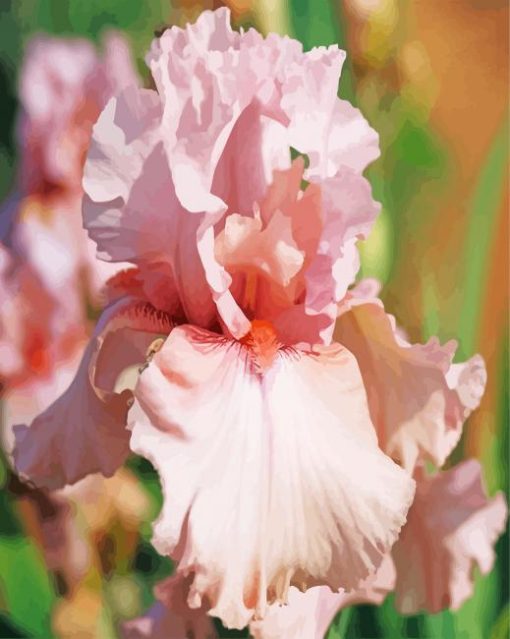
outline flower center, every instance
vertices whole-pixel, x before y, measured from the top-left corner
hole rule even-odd
[[[262,320],[252,320],[250,331],[239,341],[248,348],[249,353],[257,372],[262,373],[272,364],[277,353],[282,346],[277,337],[276,331],[270,322]]]

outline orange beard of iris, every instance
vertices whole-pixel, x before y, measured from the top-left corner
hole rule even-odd
[[[257,372],[264,372],[272,363],[278,351],[282,345],[278,340],[276,332],[273,326],[270,322],[262,320],[252,320],[250,331],[239,341],[246,346]]]

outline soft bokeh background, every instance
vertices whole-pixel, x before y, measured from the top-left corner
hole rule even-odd
[[[10,191],[16,166],[14,128],[17,105],[17,73],[27,40],[38,31],[98,39],[104,29],[115,27],[128,34],[141,72],[147,76],[142,59],[155,30],[172,23],[183,24],[204,9],[229,4],[237,24],[292,35],[307,47],[338,42],[349,54],[339,93],[359,105],[381,137],[382,157],[368,171],[376,196],[383,204],[383,212],[371,239],[364,244],[362,274],[376,276],[384,282],[383,299],[414,340],[423,340],[434,334],[445,340],[456,337],[460,343],[459,358],[479,351],[487,362],[489,381],[483,404],[467,424],[462,441],[451,462],[473,455],[482,461],[489,494],[508,487],[508,11],[506,0],[232,0],[226,3],[158,0],[0,0],[0,201]],[[41,513],[59,514],[58,505],[45,503],[45,495],[23,489],[3,464],[0,475],[0,637],[116,637],[116,623],[145,609],[152,602],[151,586],[171,570],[170,563],[158,557],[150,545],[150,520],[158,512],[160,497],[158,480],[147,461],[133,458],[112,480],[91,480],[73,511],[73,529],[87,549],[88,569],[71,596],[63,587],[58,572],[50,571],[42,557]],[[509,635],[508,533],[497,543],[497,567],[487,578],[477,577],[476,595],[457,612],[403,618],[396,613],[390,596],[381,608],[357,606],[341,613],[329,631],[328,639],[424,637],[466,639],[503,639]],[[222,632],[225,637],[249,636],[238,631]]]

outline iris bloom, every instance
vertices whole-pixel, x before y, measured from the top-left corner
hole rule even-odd
[[[203,13],[193,26],[169,29],[153,44],[147,59],[157,90],[130,88],[108,102],[95,126],[84,174],[84,223],[103,260],[134,265],[108,283],[109,305],[99,322],[76,377],[67,392],[29,426],[17,426],[15,460],[20,473],[52,489],[96,471],[111,474],[131,450],[151,459],[161,478],[165,500],[152,537],[157,550],[174,557],[187,608],[219,616],[228,627],[241,627],[266,613],[267,603],[288,601],[290,589],[324,585],[342,592],[359,592],[386,560],[404,522],[414,494],[413,468],[426,459],[443,461],[458,439],[462,424],[471,407],[463,390],[472,384],[473,361],[457,376],[451,344],[408,345],[395,331],[394,323],[366,285],[351,288],[360,265],[355,242],[367,236],[379,211],[362,171],[379,153],[377,136],[356,108],[336,96],[344,54],[335,46],[303,53],[300,43],[280,36],[230,30],[228,10]],[[125,369],[141,366],[136,385],[125,388]]]

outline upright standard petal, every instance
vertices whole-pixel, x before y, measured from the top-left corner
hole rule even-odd
[[[507,517],[507,505],[502,492],[488,500],[482,484],[480,464],[473,459],[433,476],[426,476],[422,471],[417,479],[416,498],[409,512],[408,520],[393,551],[397,571],[396,594],[396,606],[403,614],[414,614],[424,610],[434,614],[445,608],[458,609],[473,593],[473,570],[476,565],[484,575],[491,571],[494,561],[494,544],[505,528]]]
[[[254,342],[239,343],[187,326],[176,328],[141,377],[135,392],[138,403],[133,407],[131,448],[151,460],[160,473],[165,501],[153,533],[156,549],[177,559],[179,573],[193,575],[188,601],[191,606],[200,606],[204,596],[212,607],[211,614],[220,617],[228,626],[243,627],[255,613],[263,616],[267,601],[285,602],[290,584],[305,588],[318,583],[351,590],[377,569],[399,532],[412,498],[415,482],[378,449],[359,370],[352,354],[338,345],[307,352],[279,348],[272,340],[270,328],[261,326]]]
[[[352,297],[343,303],[336,327],[335,338],[356,356],[367,391],[371,414],[382,449],[411,472],[419,461],[428,460],[441,467],[458,442],[464,421],[480,401],[485,386],[486,376],[483,360],[478,355],[462,365],[450,364],[456,347],[454,341],[441,346],[435,337],[425,344],[410,344],[400,336],[393,317],[386,314],[380,301]]]
[[[75,378],[65,393],[32,422],[31,426],[14,425],[16,444],[13,454],[16,468],[22,477],[30,480],[39,486],[55,489],[77,481],[88,474],[96,472],[109,476],[122,464],[129,451],[129,434],[125,429],[127,412],[132,400],[132,392],[126,389],[119,393],[115,392],[115,385],[120,373],[129,366],[145,362],[148,347],[159,334],[167,334],[171,329],[171,321],[165,314],[157,312],[144,302],[124,298],[105,312],[85,353]]]
[[[216,251],[216,237],[232,230],[233,218],[228,223],[225,216],[238,216],[246,234],[266,253],[276,234],[267,232],[267,221],[258,229],[256,208],[262,209],[275,172],[289,169],[291,149],[309,155],[310,167],[304,175],[317,182],[333,179],[324,189],[333,192],[331,211],[323,211],[319,237],[322,252],[310,275],[313,282],[307,304],[300,306],[304,324],[310,316],[307,342],[330,342],[336,305],[359,266],[355,242],[363,233],[347,238],[363,217],[373,218],[377,211],[360,173],[365,164],[358,158],[349,163],[349,143],[330,146],[338,105],[338,82],[345,54],[335,46],[304,52],[299,42],[272,34],[265,39],[253,30],[237,33],[231,29],[229,11],[203,12],[195,24],[183,29],[171,27],[154,41],[147,59],[158,91],[128,93],[107,105],[95,129],[84,180],[86,195],[84,209],[85,225],[104,259],[168,262],[188,321],[206,328],[214,328],[218,313],[223,328],[237,339],[248,333],[250,314],[236,295],[237,284]],[[293,241],[278,244],[278,265],[264,265],[273,273],[287,277],[300,265]],[[360,127],[371,131],[360,114],[347,116]],[[281,231],[280,212],[274,211],[275,225]],[[294,316],[285,319],[287,327],[296,323]],[[348,229],[338,228],[339,220],[347,221]],[[370,136],[359,145],[374,144]],[[334,270],[332,282],[327,269]],[[328,283],[316,290],[323,279]]]
[[[359,267],[356,241],[367,236],[380,207],[373,201],[369,184],[364,178],[347,168],[334,178],[301,188],[304,168],[303,158],[297,158],[287,171],[275,171],[272,184],[252,217],[236,214],[226,215],[223,229],[216,238],[215,249],[216,256],[232,278],[230,290],[247,316],[263,317],[272,322],[288,343],[330,343],[337,314],[337,305],[354,279]]]
[[[127,261],[137,264],[149,280],[155,270],[161,274],[161,285],[176,291],[187,319],[203,326],[210,326],[215,322],[216,311],[197,248],[197,234],[200,218],[185,211],[176,196],[172,177],[165,154],[160,126],[162,108],[157,94],[153,91],[131,88],[109,102],[95,126],[83,181],[85,193],[83,210],[84,224],[90,236],[97,244],[99,257],[109,261]]]

